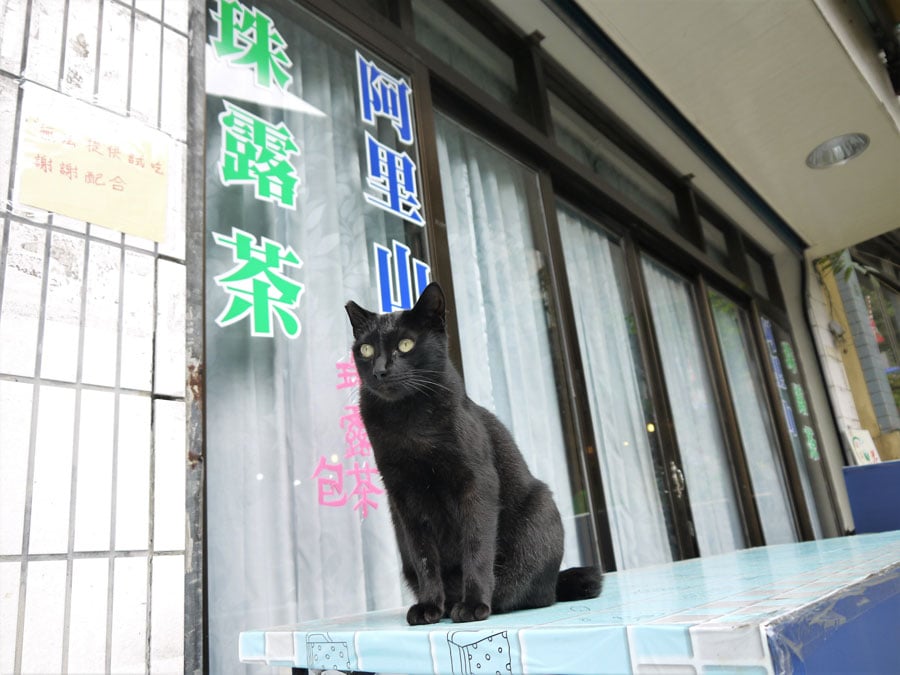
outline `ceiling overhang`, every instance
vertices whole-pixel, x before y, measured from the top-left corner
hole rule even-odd
[[[810,257],[828,253],[900,227],[900,106],[867,25],[855,3],[832,0],[750,0],[739,2],[712,0],[576,0],[584,15],[604,33],[655,86],[680,114],[807,245]],[[545,37],[541,46],[683,173],[694,173],[694,183],[773,253],[785,245],[759,227],[765,215],[723,179],[721,170],[698,154],[688,138],[658,111],[650,110],[632,83],[624,82],[579,31],[561,18],[557,0],[493,0],[526,34],[538,29]],[[806,167],[806,155],[823,140],[850,132],[863,132],[872,140],[867,151],[841,166],[817,170]]]

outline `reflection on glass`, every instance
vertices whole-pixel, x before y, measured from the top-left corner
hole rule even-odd
[[[752,285],[755,291],[765,298],[769,298],[768,285],[766,281],[764,270],[761,262],[751,255],[748,255],[746,259],[750,273]]]
[[[706,251],[711,257],[724,266],[729,266],[729,256],[727,240],[724,232],[719,228],[711,223],[705,218],[701,216],[700,221],[702,229],[704,242],[704,247]]]
[[[642,261],[657,340],[659,345],[669,401],[671,406],[700,554],[707,555],[732,551],[745,546],[739,508],[718,416],[716,401],[707,370],[705,356],[689,285],[685,280],[649,258],[644,257]]]
[[[653,435],[654,425],[646,421],[654,418],[645,380],[637,340],[635,318],[625,275],[622,249],[586,217],[565,204],[558,210],[558,215],[585,379],[588,391],[596,447],[599,453],[603,486],[612,537],[617,570],[671,561],[677,550],[671,523],[670,502],[665,496],[665,480]]]
[[[678,212],[674,194],[647,170],[555,95],[549,92],[549,98],[555,137],[559,146],[592,169],[624,197],[657,217],[659,224],[677,228],[679,224]]]
[[[759,365],[754,357],[747,315],[736,304],[715,291],[710,291],[709,296],[732,399],[743,446],[749,469],[753,491],[762,524],[766,544],[789,543],[797,540],[792,510],[781,466],[773,424],[766,402],[765,390]]]
[[[437,119],[439,161],[446,200],[445,207],[463,363],[468,395],[477,403],[493,411],[509,427],[533,473],[551,486],[562,515],[567,536],[566,563],[580,563],[574,513],[588,514],[583,493],[572,494],[544,301],[544,267],[533,242],[531,215],[528,205],[539,189],[534,173],[440,114]]]
[[[416,40],[474,83],[509,107],[515,109],[517,98],[517,86],[513,59],[496,45],[475,29],[446,4],[429,0],[412,0]]]

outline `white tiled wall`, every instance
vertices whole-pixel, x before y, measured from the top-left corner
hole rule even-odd
[[[95,672],[179,672],[183,670],[185,435],[185,191],[188,0],[99,0],[0,0],[0,513],[0,673]],[[35,83],[162,131],[170,144],[166,239],[160,244],[15,202],[16,156],[23,84]]]

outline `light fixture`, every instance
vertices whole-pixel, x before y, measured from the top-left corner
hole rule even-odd
[[[869,145],[869,137],[865,134],[853,132],[834,137],[822,143],[810,152],[806,159],[807,166],[814,169],[821,169],[840,165],[861,154]]]

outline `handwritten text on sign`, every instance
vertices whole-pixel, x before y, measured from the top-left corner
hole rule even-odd
[[[17,165],[19,174],[17,198],[21,203],[156,241],[164,240],[167,205],[168,139],[165,135],[134,120],[124,118],[37,85],[26,84],[22,116],[23,128]]]

